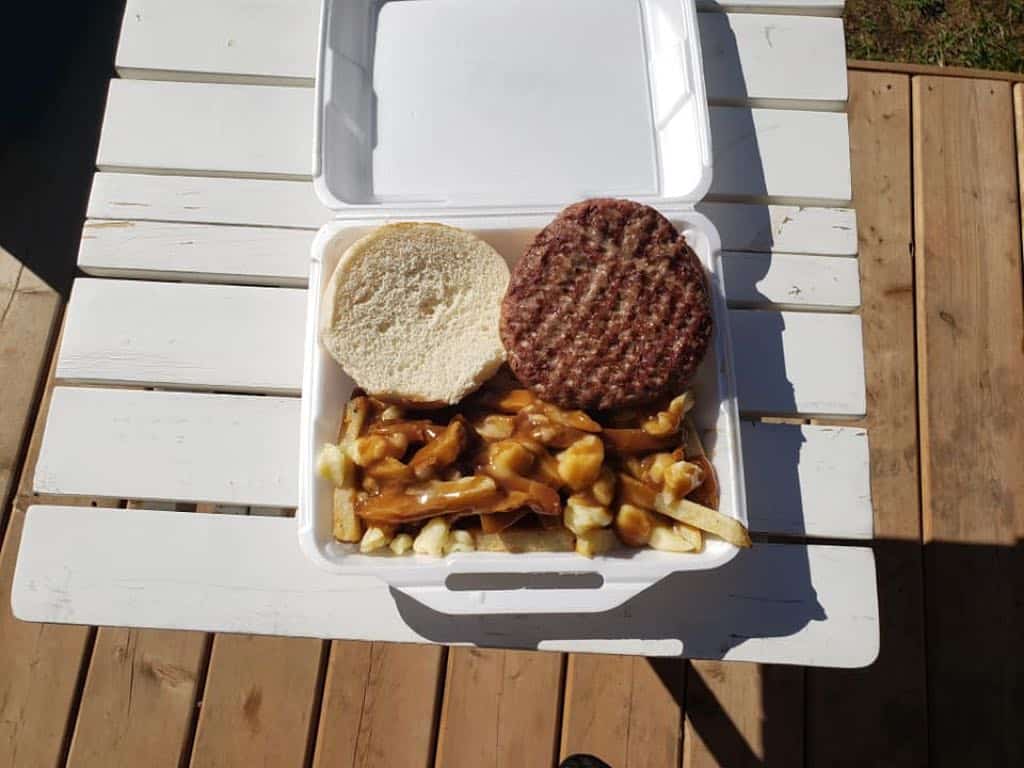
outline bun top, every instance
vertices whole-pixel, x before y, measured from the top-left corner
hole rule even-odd
[[[498,330],[500,307],[510,274],[504,259],[489,244],[465,230],[434,223],[396,223],[383,226],[354,243],[342,256],[326,288],[320,316],[320,339],[325,348],[363,390],[385,399],[422,405],[453,405],[492,376],[506,359]]]

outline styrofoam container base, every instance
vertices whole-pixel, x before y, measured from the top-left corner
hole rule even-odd
[[[324,226],[314,241],[310,275],[302,407],[300,486],[298,529],[302,549],[319,565],[337,573],[377,577],[436,610],[450,613],[559,612],[599,611],[612,608],[671,573],[709,569],[725,565],[738,551],[733,545],[709,536],[702,553],[685,554],[626,548],[590,559],[571,553],[455,553],[441,559],[422,555],[360,554],[357,546],[338,542],[332,536],[332,483],[315,474],[315,456],[321,444],[337,441],[343,409],[352,392],[353,382],[319,344],[317,330],[322,292],[342,253],[357,239],[385,221],[375,220],[354,223],[337,221]],[[721,484],[721,511],[747,524],[738,418],[717,231],[705,217],[692,211],[664,211],[684,234],[708,271],[715,322],[713,342],[693,384],[697,402],[693,415]],[[457,219],[422,216],[417,220],[437,220],[472,231],[495,247],[512,265],[536,234],[558,212],[553,210],[540,214],[484,216]]]

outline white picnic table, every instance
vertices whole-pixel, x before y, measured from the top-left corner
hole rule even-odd
[[[15,615],[33,621],[658,655],[847,667],[868,665],[877,655],[879,626],[872,538],[867,432],[842,422],[863,416],[866,410],[855,214],[851,209],[847,88],[841,0],[725,0],[701,2],[700,24],[715,155],[715,178],[707,201],[698,206],[721,231],[738,383],[750,524],[758,543],[719,571],[672,576],[616,610],[590,615],[451,616],[436,613],[373,578],[338,576],[320,570],[299,551],[292,514],[298,497],[299,419],[308,262],[313,233],[330,217],[311,187],[313,92],[319,0],[128,0],[78,260],[81,271],[67,307],[48,418],[34,479],[36,493],[133,500],[129,510],[37,505],[28,510],[12,593]]]

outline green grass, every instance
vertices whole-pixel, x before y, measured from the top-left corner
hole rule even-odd
[[[845,16],[848,53],[852,58],[978,68],[1024,73],[1024,0],[851,0],[847,0]]]

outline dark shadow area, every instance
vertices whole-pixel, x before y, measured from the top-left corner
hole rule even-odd
[[[109,79],[114,75],[113,61],[125,0],[93,0],[87,3],[29,4],[7,4],[4,9],[4,41],[0,49],[0,90],[3,100],[0,117],[0,245],[51,286],[67,297],[74,274],[78,248],[94,167]]]

